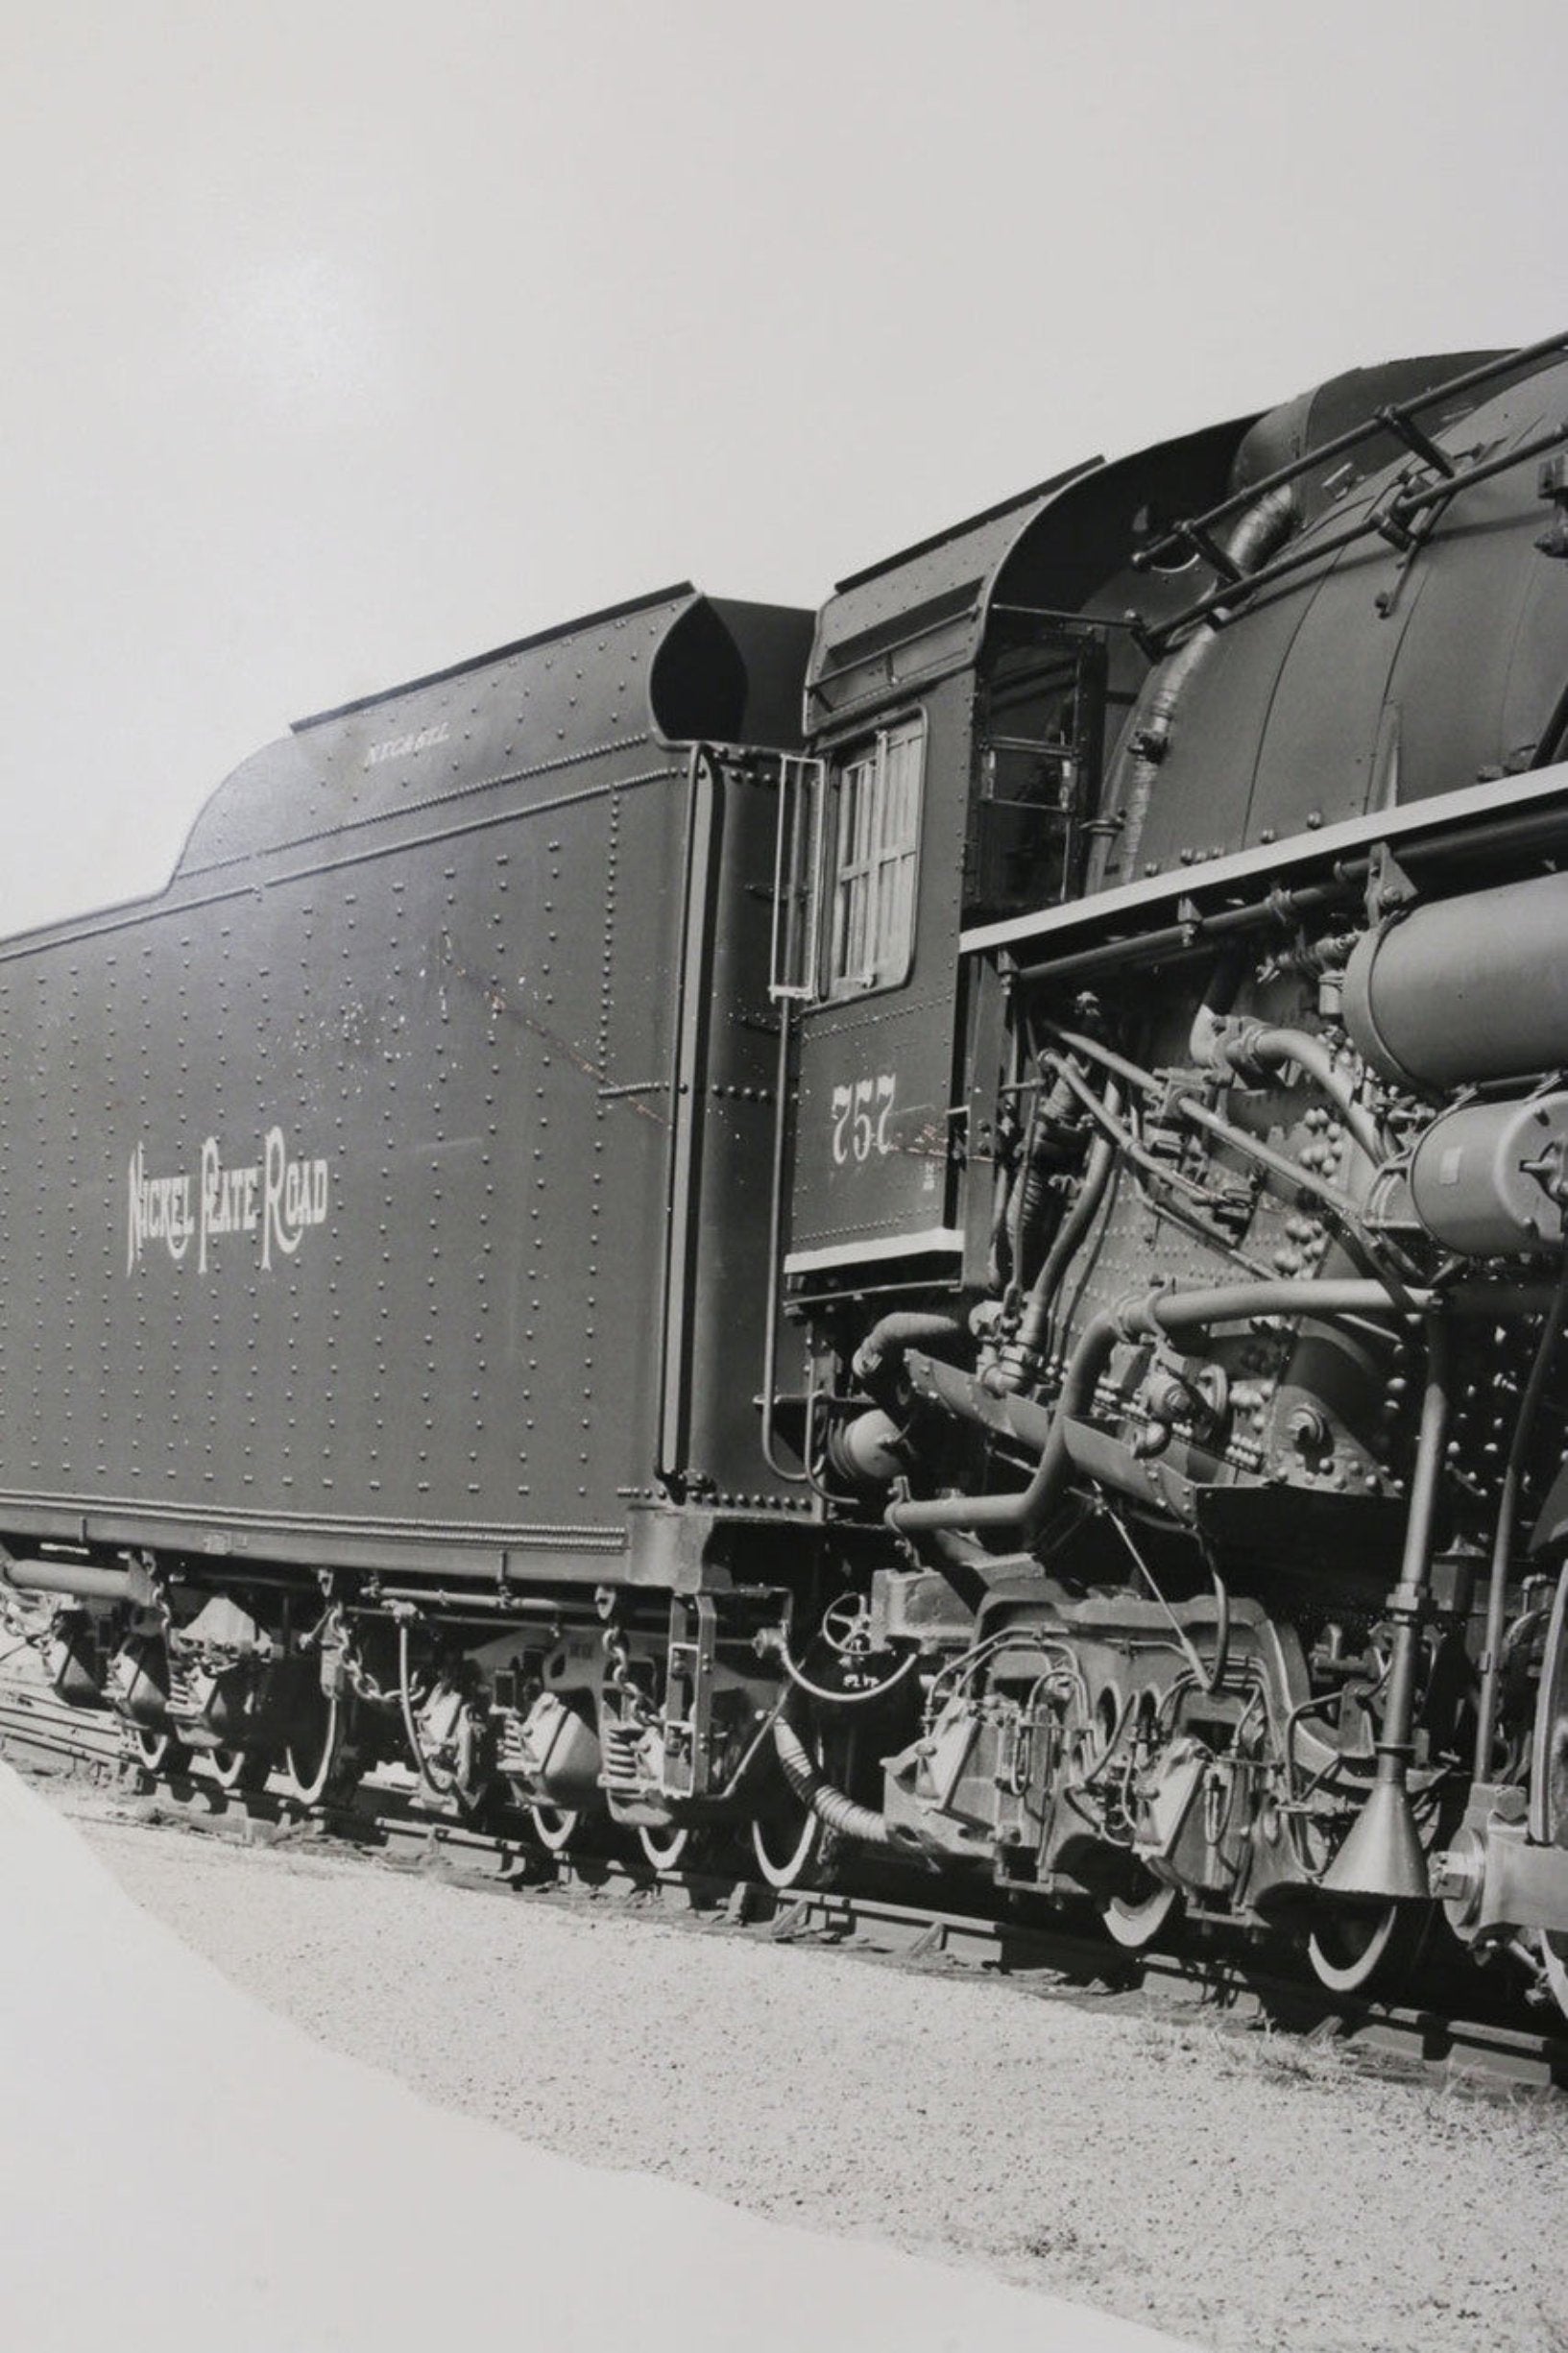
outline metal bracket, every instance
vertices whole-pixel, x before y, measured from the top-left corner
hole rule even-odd
[[[1532,1842],[1523,1819],[1508,1819],[1501,1807],[1483,1815],[1473,1798],[1466,1822],[1446,1853],[1434,1857],[1433,1893],[1444,1902],[1455,1932],[1467,1942],[1507,1936],[1520,1929],[1544,1929],[1558,1935],[1568,1934],[1568,1849]]]
[[[1383,917],[1413,903],[1418,894],[1417,887],[1387,840],[1373,844],[1369,857],[1365,892],[1365,910],[1368,922],[1375,923]]]
[[[716,1605],[710,1594],[671,1595],[663,1734],[661,1776],[663,1795],[674,1800],[707,1795],[710,1759],[710,1731],[717,1628]]]
[[[1553,519],[1547,529],[1533,543],[1536,549],[1548,557],[1560,560],[1568,559],[1568,458],[1559,453],[1542,463],[1537,479],[1537,497],[1554,504]]]

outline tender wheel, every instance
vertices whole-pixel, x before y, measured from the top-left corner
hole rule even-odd
[[[547,1853],[563,1860],[578,1842],[584,1820],[582,1810],[557,1808],[534,1804],[529,1809],[535,1834]]]
[[[1100,1907],[1100,1921],[1113,1941],[1128,1952],[1140,1952],[1151,1947],[1173,1919],[1179,1919],[1182,1902],[1180,1889],[1158,1881],[1145,1872],[1132,1893],[1111,1897]]]
[[[183,1769],[189,1762],[189,1754],[175,1734],[167,1729],[156,1732],[141,1724],[131,1724],[126,1727],[127,1752],[133,1760],[150,1775],[158,1776]]]
[[[695,1860],[695,1849],[699,1843],[691,1827],[688,1826],[638,1826],[637,1836],[643,1856],[656,1870],[678,1870],[687,1862]]]
[[[353,1778],[350,1757],[351,1708],[340,1694],[323,1695],[309,1730],[288,1743],[284,1754],[283,1776],[289,1795],[303,1806],[314,1806]]]
[[[751,1824],[751,1842],[758,1868],[767,1883],[783,1893],[822,1877],[839,1841],[815,1813],[802,1807],[790,1816],[755,1817]]]
[[[767,1883],[782,1893],[807,1884],[820,1884],[830,1878],[845,1844],[843,1838],[800,1799],[779,1772],[767,1812],[754,1816],[750,1826],[751,1844],[760,1873]],[[790,1718],[810,1758],[832,1780],[847,1783],[850,1777],[849,1734],[838,1729],[834,1739],[819,1722],[807,1722],[804,1710]]]
[[[1406,1908],[1392,1904],[1363,1910],[1347,1909],[1327,1916],[1310,1935],[1307,1950],[1313,1973],[1328,1991],[1342,1996],[1368,1994],[1408,1968],[1425,1922]]]
[[[208,1753],[213,1778],[226,1792],[257,1792],[265,1788],[269,1773],[269,1761],[265,1753],[243,1748],[219,1747]]]

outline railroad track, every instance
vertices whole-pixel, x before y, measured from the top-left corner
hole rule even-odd
[[[348,1801],[304,1807],[276,1788],[229,1793],[201,1770],[155,1783],[126,1752],[119,1720],[108,1712],[69,1708],[42,1686],[0,1672],[0,1756],[36,1776],[73,1774],[134,1786],[157,1814],[215,1834],[277,1843],[302,1836],[379,1856],[405,1868],[438,1869],[468,1882],[567,1905],[612,1901],[662,1917],[691,1919],[753,1938],[832,1944],[895,1965],[961,1967],[1022,1980],[1038,1996],[1174,2019],[1199,2014],[1238,2031],[1274,2031],[1339,2048],[1372,2072],[1459,2074],[1504,2089],[1568,2090],[1568,2031],[1500,2017],[1466,2018],[1447,2006],[1333,2000],[1310,1982],[1247,1967],[1214,1941],[1131,1954],[1107,1943],[1000,1911],[954,1912],[911,1900],[908,1888],[801,1889],[784,1894],[729,1869],[662,1869],[615,1856],[555,1858],[522,1835],[479,1829],[427,1808],[410,1776],[389,1771],[369,1777]]]

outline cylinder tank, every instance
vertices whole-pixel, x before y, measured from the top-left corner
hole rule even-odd
[[[1517,1077],[1568,1065],[1568,874],[1554,874],[1435,903],[1390,922],[1359,941],[1346,968],[1343,1017],[1352,1040],[1377,1072],[1402,1086],[1420,1091]]]

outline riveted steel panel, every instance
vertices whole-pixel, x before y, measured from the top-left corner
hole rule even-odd
[[[934,998],[906,992],[844,1010],[829,1025],[814,1028],[802,1052],[791,1249],[796,1253],[857,1240],[923,1233],[949,1223],[949,1112],[953,996],[950,988]]]
[[[520,777],[569,790],[571,773],[585,763],[649,738],[648,679],[654,657],[676,617],[692,603],[692,591],[686,585],[544,634],[480,661],[298,724],[293,733],[247,760],[216,791],[192,828],[180,864],[181,874],[212,869],[284,844],[347,843],[362,830],[413,811],[434,811],[455,819],[462,803],[486,800],[496,787]]]
[[[616,1489],[646,1440],[628,1412],[621,1349],[605,1347],[600,1303],[613,1294],[656,1317],[654,1279],[625,1252],[611,1108],[598,1100],[603,885],[619,793],[607,790],[538,816],[519,812],[485,833],[271,880],[211,927],[176,910],[150,915],[135,934],[82,937],[65,958],[40,950],[2,968],[12,1073],[0,1112],[0,1169],[9,1180],[0,1245],[6,1298],[0,1378],[12,1378],[1,1482],[8,1490],[201,1507],[488,1528],[506,1538],[531,1525],[614,1525]],[[87,1255],[94,1279],[60,1331],[55,1298]],[[91,1093],[97,1115],[60,1133],[58,1086],[65,1070],[67,1104]],[[95,1412],[83,1403],[90,1334]]]
[[[1435,515],[1430,534],[1409,554],[1374,535],[1266,592],[1199,648],[1177,696],[1133,871],[1113,852],[1103,877],[1113,886],[1421,798],[1460,788],[1532,760],[1568,677],[1568,568],[1534,549],[1548,519],[1533,460],[1463,490]],[[1435,437],[1456,464],[1495,459],[1560,421],[1568,394],[1568,365],[1542,369],[1442,429]],[[1300,549],[1336,538],[1389,497],[1414,463],[1408,455],[1332,502],[1314,496]],[[1123,750],[1106,793],[1113,808],[1126,798],[1133,757]]]
[[[229,781],[169,893],[0,947],[0,1527],[168,1529],[168,1540],[288,1559],[539,1561],[541,1573],[604,1576],[626,1551],[628,1500],[652,1485],[671,1114],[671,1014],[679,977],[686,754],[656,740],[646,714],[648,652],[691,602],[687,593],[413,695],[464,693],[517,731],[503,774],[488,731],[440,790],[410,789],[428,744],[363,768],[363,729],[387,725],[386,705],[324,720],[299,794]],[[709,1387],[750,1396],[760,1354],[760,1281],[748,1259],[749,1312],[732,1307]],[[750,863],[726,904],[759,973],[766,962],[766,909],[750,897],[771,807],[750,828]],[[760,984],[728,943],[714,970],[730,1013],[755,1014]],[[754,1434],[729,1417],[747,1460],[720,1464],[728,1485],[761,1492]],[[732,1216],[756,1231],[755,1149],[742,1157]],[[543,745],[525,708],[535,697],[552,721]]]
[[[926,732],[913,962],[904,984],[812,1007],[802,1015],[797,1059],[798,1100],[788,1247],[796,1254],[854,1241],[887,1242],[952,1225],[948,1110],[953,1099],[963,854],[972,757],[973,678],[966,670],[931,689],[922,700]]]
[[[998,569],[1053,495],[1090,469],[1080,467],[843,582],[820,613],[808,678],[808,715],[810,725],[823,730],[957,667],[973,664],[983,633],[987,601]]]

